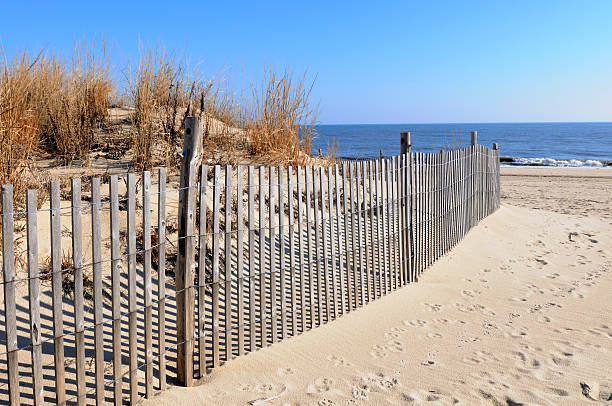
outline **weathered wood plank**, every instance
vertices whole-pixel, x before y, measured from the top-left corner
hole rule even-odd
[[[214,165],[214,175],[213,206],[212,211],[213,221],[212,248],[213,252],[212,273],[212,340],[212,368],[220,367],[220,317],[219,300],[220,282],[219,278],[220,270],[219,260],[220,242],[220,212],[221,176],[220,172],[221,170],[219,165]]]
[[[95,177],[91,179],[91,187],[92,243],[93,282],[94,288],[93,300],[94,300],[94,346],[95,370],[96,404],[101,405],[105,403],[104,388],[104,352],[103,313],[102,278],[101,259],[102,244],[101,240],[100,191],[100,178]],[[63,356],[61,361],[63,364]]]
[[[2,185],[2,238],[4,293],[5,321],[7,358],[7,370],[9,390],[9,402],[11,406],[20,406],[20,401],[18,349],[16,321],[15,274],[14,267],[15,262],[14,251],[14,229],[13,206],[13,185]]]
[[[166,321],[166,176],[166,168],[161,168],[158,172],[158,220],[157,218],[158,231],[158,322],[159,382],[159,388],[162,392],[167,389],[166,374]]]
[[[261,347],[265,347],[268,346],[267,311],[266,264],[266,258],[265,227],[265,210],[266,206],[265,199],[265,167],[261,166],[259,168],[259,247],[259,293],[260,315],[260,327]]]
[[[298,213],[297,212],[298,244],[299,278],[300,292],[300,308],[301,328],[301,332],[306,331],[306,309],[305,305],[306,301],[305,272],[304,256],[303,227],[303,202],[302,185],[304,181],[304,177],[302,175],[302,167],[298,166],[296,173],[297,199]]]
[[[76,381],[77,389],[77,404],[80,406],[85,405],[86,401],[85,347],[84,340],[84,302],[83,279],[83,261],[82,238],[81,184],[81,179],[75,178],[71,180],[71,201],[72,251],[72,264],[74,271],[74,314],[75,336]],[[120,353],[120,344],[116,344],[113,340],[113,348],[118,348]]]
[[[278,339],[278,324],[277,299],[278,272],[277,268],[276,247],[276,225],[275,200],[277,188],[275,172],[275,169],[272,165],[269,169],[268,185],[269,201],[268,209],[269,217],[269,261],[270,267],[269,271],[270,275],[270,309],[271,313],[270,318],[272,339],[272,343],[276,343]]]
[[[28,292],[30,319],[31,359],[33,398],[35,405],[44,405],[41,335],[40,298],[40,286],[38,256],[37,202],[37,190],[28,190],[26,194],[27,224],[27,248],[28,284]]]
[[[280,330],[281,339],[287,338],[287,309],[286,274],[287,271],[286,266],[285,243],[285,226],[284,204],[285,198],[284,173],[283,166],[278,166],[278,205],[279,209],[278,218],[279,264],[280,294],[280,302],[281,310],[280,314],[281,318],[281,332]]]
[[[293,170],[292,166],[288,166],[287,171],[288,221],[289,254],[289,265],[290,277],[289,281],[291,293],[290,292],[291,310],[291,335],[297,335],[297,313],[298,309],[297,304],[297,289],[298,279],[296,276],[295,243],[295,229],[294,218],[295,214],[294,209],[294,202]],[[297,180],[299,184],[299,177]]]
[[[225,334],[225,361],[227,362],[233,358],[233,336],[232,317],[233,313],[232,296],[232,205],[232,183],[233,171],[231,165],[226,165],[225,170],[225,206],[224,210],[225,214],[224,257],[225,255],[224,270],[224,297],[225,301],[224,312],[225,326],[224,324]]]
[[[152,289],[151,258],[151,177],[149,171],[144,171],[142,177],[142,216],[143,238],[143,276],[144,298],[144,315],[145,321],[144,325],[145,345],[145,396],[148,400],[153,394],[153,335],[152,304],[153,300]]]
[[[113,377],[115,381],[113,387],[113,397],[115,405],[121,405],[123,401],[122,396],[122,386],[121,335],[121,263],[120,240],[119,205],[118,188],[118,179],[116,175],[111,175],[109,181],[110,211],[111,264],[112,304],[112,337],[113,359]],[[76,204],[80,204],[80,196],[76,203],[75,186],[73,182],[73,208]],[[81,295],[82,293],[82,271],[81,269],[80,282]],[[78,224],[73,226],[73,230],[78,227],[80,232],[80,219]],[[75,285],[75,299],[78,298]],[[80,181],[79,179],[78,192],[80,194]],[[73,244],[76,237],[73,231]]]
[[[237,253],[237,308],[238,356],[244,355],[245,351],[245,325],[246,321],[244,315],[245,311],[244,294],[244,232],[244,213],[243,194],[244,190],[243,177],[244,166],[238,164],[237,169],[236,189],[237,203],[236,219],[237,229],[236,233]]]
[[[136,181],[134,172],[127,175],[127,190],[128,196],[127,219],[127,240],[128,262],[128,297],[129,357],[130,403],[135,404],[138,400],[138,347],[137,336],[138,332],[137,317],[137,294],[136,290],[137,286],[136,251],[136,214],[135,189]]]
[[[207,362],[206,339],[206,322],[207,270],[206,264],[207,250],[207,214],[208,208],[207,204],[208,184],[208,165],[202,165],[200,168],[199,203],[199,225],[198,248],[198,341],[198,362],[199,376],[202,377],[208,372]]]
[[[62,255],[61,242],[60,205],[60,186],[59,181],[52,181],[50,184],[50,220],[51,232],[50,236],[51,250],[52,280],[52,297],[53,319],[54,353],[55,383],[55,389],[56,401],[59,405],[65,403],[66,399],[64,355],[64,343],[62,297],[62,266],[61,259]]]
[[[256,331],[256,280],[255,276],[256,264],[255,248],[256,242],[255,234],[256,232],[255,225],[256,221],[255,216],[255,188],[256,186],[253,166],[248,166],[248,203],[247,201],[248,209],[249,238],[248,245],[249,267],[249,343],[249,351],[252,352],[256,350],[256,340],[257,336]]]

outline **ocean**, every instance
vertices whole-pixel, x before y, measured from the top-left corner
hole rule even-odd
[[[319,125],[315,127],[316,135],[311,148],[312,153],[316,153],[319,148],[325,153],[333,143],[337,148],[337,157],[350,158],[369,158],[378,156],[381,149],[384,155],[398,155],[400,148],[400,132],[409,131],[411,135],[412,150],[419,152],[438,152],[442,149],[449,149],[468,146],[470,142],[470,130],[478,131],[478,143],[490,147],[494,142],[498,143],[502,157],[510,157],[501,163],[508,165],[566,167],[602,167],[612,165],[612,122],[598,123],[501,123],[417,124]]]

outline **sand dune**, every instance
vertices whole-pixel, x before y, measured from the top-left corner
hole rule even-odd
[[[571,405],[597,401],[612,403],[612,304],[610,297],[612,283],[612,226],[598,217],[570,216],[551,212],[504,205],[498,212],[481,222],[455,250],[426,271],[418,284],[410,285],[331,323],[266,349],[237,359],[214,371],[199,388],[174,388],[150,401],[150,405],[205,404],[328,405],[337,404],[416,404]]]

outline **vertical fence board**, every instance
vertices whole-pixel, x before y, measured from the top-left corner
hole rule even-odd
[[[295,252],[295,245],[294,202],[293,170],[292,166],[287,166],[287,186],[288,220],[289,255],[289,268],[290,276],[289,281],[291,293],[290,292],[291,310],[291,335],[297,335],[297,313],[298,309],[297,304],[297,286]],[[299,177],[296,181],[299,182]]]
[[[306,296],[305,279],[304,251],[303,236],[303,232],[302,228],[303,224],[303,208],[302,185],[304,180],[302,176],[302,167],[298,166],[296,174],[297,197],[298,213],[297,221],[298,225],[298,254],[299,268],[300,302],[300,307],[301,329],[302,332],[306,330],[306,319],[305,314],[306,310],[305,305]]]
[[[77,404],[80,406],[85,404],[86,400],[85,394],[86,390],[84,328],[84,312],[83,269],[82,236],[81,188],[81,181],[79,178],[71,179],[71,196],[72,256],[72,264],[74,271],[74,313],[75,335],[75,349],[77,396]],[[113,345],[120,349],[120,343],[116,344],[113,340]],[[120,331],[120,327],[116,328]]]
[[[323,167],[319,167],[320,194],[321,222],[322,247],[323,269],[323,276],[319,286],[323,285],[325,296],[325,322],[330,322],[330,312],[331,304],[329,290],[329,261],[331,258],[328,254],[327,250],[328,246],[327,241],[327,227],[330,220],[325,218],[327,214],[325,192],[325,171]],[[321,290],[319,292],[319,296],[323,296]]]
[[[208,181],[208,166],[203,164],[200,168],[199,223],[198,250],[198,342],[198,362],[199,376],[203,377],[207,372],[206,339],[206,290],[207,286],[206,273],[207,241],[207,203]]]
[[[259,288],[260,324],[261,346],[262,347],[268,346],[267,319],[267,291],[266,287],[265,238],[265,230],[264,226],[265,222],[265,169],[263,166],[259,166],[259,173],[259,243],[258,247],[259,251]]]
[[[35,405],[44,405],[42,353],[41,344],[40,290],[38,255],[37,205],[37,194],[36,190],[28,190],[26,196],[27,222],[27,249],[28,285],[28,292],[30,319],[31,359],[33,399]],[[57,208],[57,201],[55,201],[55,208]]]
[[[314,305],[315,301],[314,292],[314,274],[313,251],[311,235],[312,221],[311,201],[312,203],[311,184],[312,174],[311,167],[307,166],[305,168],[305,183],[306,205],[305,209],[306,211],[306,230],[307,252],[308,286],[309,290],[308,299],[308,313],[310,318],[309,325],[310,329],[314,327]]]
[[[244,166],[238,164],[237,168],[236,191],[237,203],[236,220],[237,228],[236,232],[237,256],[237,314],[238,351],[237,353],[239,357],[244,354],[245,319],[244,314],[245,309],[244,296],[244,213],[243,194],[244,190],[243,177]]]
[[[225,361],[227,362],[233,358],[233,338],[232,319],[233,315],[232,296],[232,230],[232,177],[233,173],[231,165],[226,165],[225,170],[225,205],[224,209],[225,213],[224,254],[225,258],[224,265],[224,298],[225,300],[224,313],[225,326],[224,324],[225,336]]]
[[[55,386],[56,402],[59,404],[65,403],[66,399],[65,382],[64,350],[63,327],[62,290],[62,261],[60,211],[60,186],[59,181],[52,181],[50,184],[50,217],[51,233],[50,237],[51,247],[52,283],[53,332],[54,338],[54,352]]]
[[[145,396],[148,400],[153,394],[153,355],[152,304],[153,304],[152,291],[151,258],[151,204],[150,200],[151,188],[151,179],[149,171],[145,171],[142,176],[142,206],[143,246],[143,273],[145,326],[144,330],[145,340]]]
[[[101,244],[100,193],[100,179],[96,177],[91,179],[91,195],[92,199],[91,207],[92,221],[91,225],[92,229],[92,253],[94,296],[94,342],[95,372],[96,402],[99,405],[104,404],[104,355],[103,318],[102,278],[101,261],[101,252],[102,248]],[[63,363],[63,352],[61,362]]]
[[[330,269],[331,274],[328,283],[331,283],[331,305],[328,301],[328,308],[330,312],[330,319],[334,319],[338,317],[337,306],[337,285],[336,270],[335,229],[335,224],[337,220],[334,213],[334,208],[333,204],[334,198],[333,180],[334,172],[331,165],[327,169],[328,190],[329,226],[329,230],[330,260],[331,264]]]
[[[9,401],[11,405],[20,405],[19,373],[18,352],[16,321],[15,278],[14,263],[15,265],[14,250],[14,230],[13,207],[13,185],[2,185],[2,239],[3,261],[4,296],[7,362],[7,370],[9,390]]]
[[[162,392],[167,389],[166,376],[166,301],[166,200],[166,168],[161,168],[158,172],[158,263],[158,338],[159,388]]]
[[[255,187],[256,187],[254,171],[254,166],[248,165],[248,213],[249,235],[248,247],[249,267],[249,274],[248,278],[249,282],[249,351],[252,352],[256,350],[256,290],[256,281],[255,274],[256,264],[255,247],[256,243],[255,214]]]
[[[280,330],[281,339],[285,339],[287,336],[287,317],[286,272],[285,243],[285,238],[284,201],[285,203],[284,191],[285,187],[284,182],[284,171],[282,166],[278,166],[278,205],[279,209],[278,218],[278,229],[279,251],[280,304],[281,308],[280,317],[281,315],[281,332]]]
[[[316,317],[317,325],[322,325],[322,281],[321,277],[322,271],[321,261],[322,261],[320,238],[320,231],[321,223],[319,207],[319,195],[320,175],[319,168],[315,166],[312,167],[313,195],[313,206],[314,228],[313,239],[314,237],[315,253],[314,257],[315,265],[315,269],[314,274],[316,282],[315,283],[316,288],[312,292],[316,299]]]
[[[220,282],[219,277],[220,271],[220,267],[219,263],[220,257],[219,253],[220,249],[219,243],[220,221],[220,212],[221,176],[220,172],[221,170],[219,165],[214,165],[213,207],[212,210],[213,221],[212,248],[213,252],[212,273],[212,310],[212,368],[220,366],[220,317],[219,300]]]
[[[346,310],[350,312],[352,309],[353,298],[352,297],[352,287],[350,273],[350,266],[349,229],[349,215],[350,213],[348,192],[349,184],[347,180],[347,165],[343,161],[342,166],[343,190],[343,204],[344,212],[343,216],[344,228],[344,236],[343,236],[345,256],[345,288],[347,296],[347,306]]]
[[[118,186],[118,179],[116,175],[111,175],[109,182],[110,208],[110,227],[111,249],[111,272],[112,294],[112,320],[113,374],[114,381],[113,390],[114,405],[121,405],[123,400],[122,397],[122,389],[121,332],[121,264],[120,241],[119,207]],[[76,187],[73,183],[73,208],[77,197],[80,205],[80,197],[75,194]],[[75,285],[75,299],[78,297]],[[77,189],[80,195],[80,182]],[[80,280],[82,290],[82,272]],[[79,232],[81,225],[79,220]],[[73,230],[73,240],[75,237]]]
[[[343,243],[341,223],[341,216],[342,204],[340,198],[340,190],[341,186],[340,179],[339,165],[335,163],[334,168],[335,199],[336,214],[335,227],[336,242],[338,256],[337,267],[339,290],[339,295],[338,305],[336,305],[336,314],[340,315],[345,313],[344,280],[342,270],[342,261]],[[335,258],[333,263],[336,263]]]
[[[269,189],[269,262],[270,284],[270,316],[272,343],[276,343],[278,339],[278,323],[277,300],[277,282],[278,278],[276,251],[276,225],[275,202],[277,188],[276,183],[275,168],[270,166],[269,171],[268,185]]]
[[[136,289],[137,285],[136,280],[137,273],[136,266],[136,226],[135,222],[136,216],[135,187],[136,181],[134,173],[129,173],[127,179],[128,206],[127,209],[127,231],[128,269],[128,301],[129,345],[129,370],[130,392],[130,403],[135,404],[138,400],[138,376],[137,371],[138,361],[137,330],[138,332],[137,319],[137,298]]]

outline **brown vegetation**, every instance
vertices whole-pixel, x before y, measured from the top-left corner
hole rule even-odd
[[[10,59],[1,52],[0,93],[0,182],[13,184],[18,195],[26,187],[38,187],[41,171],[32,163],[38,158],[53,158],[60,165],[87,165],[95,151],[105,151],[110,158],[128,160],[136,171],[147,170],[158,165],[177,167],[180,157],[184,121],[187,116],[201,116],[204,120],[204,153],[209,163],[250,163],[303,164],[308,159],[317,109],[311,107],[310,98],[313,83],[307,81],[306,74],[296,78],[287,69],[279,75],[272,71],[267,73],[260,84],[253,86],[249,98],[236,98],[221,78],[203,79],[171,53],[160,47],[141,49],[135,69],[128,69],[127,85],[114,82],[111,76],[110,54],[105,43],[76,45],[70,61],[44,50],[34,57],[24,51]],[[120,118],[108,113],[118,109],[127,113]],[[117,93],[124,88],[125,94]]]

